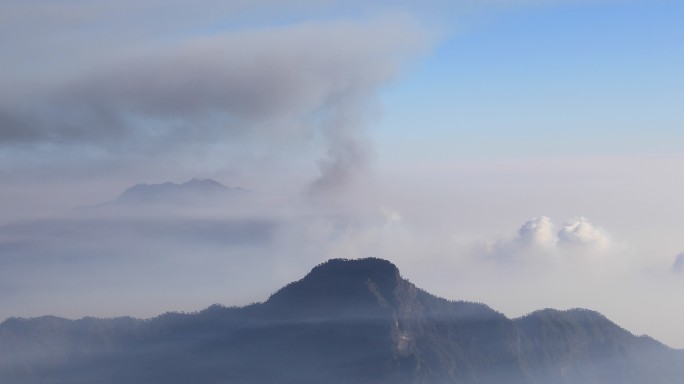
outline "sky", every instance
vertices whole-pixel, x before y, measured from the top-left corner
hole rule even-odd
[[[648,334],[671,346],[684,349],[683,265],[684,113],[678,102],[684,99],[684,3],[662,0],[524,0],[385,2],[286,0],[206,1],[201,8],[189,1],[0,1],[0,6],[0,288],[0,318],[52,314],[66,317],[131,315],[148,318],[166,311],[196,311],[211,304],[240,305],[260,300],[328,258],[383,257],[396,263],[406,278],[428,291],[447,298],[483,302],[513,318],[541,308],[588,308],[598,311],[635,334]],[[73,210],[113,200],[125,189],[139,183],[183,182],[207,178],[252,191],[255,198],[231,205],[97,212]]]

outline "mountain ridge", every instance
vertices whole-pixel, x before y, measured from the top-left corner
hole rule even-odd
[[[243,198],[251,194],[250,190],[240,187],[228,187],[217,181],[209,178],[205,179],[194,178],[181,184],[168,181],[161,183],[139,183],[127,188],[113,200],[93,205],[75,208],[75,212],[82,212],[93,210],[114,208],[118,209],[127,208],[134,209],[160,207],[191,207],[217,203],[222,204],[231,203],[238,199]]]
[[[649,337],[636,337],[597,312],[586,310],[541,310],[513,320],[483,304],[443,299],[425,292],[402,277],[397,267],[386,260],[371,258],[356,260],[334,259],[318,265],[301,279],[286,285],[263,302],[241,307],[212,306],[192,314],[168,313],[146,320],[128,318],[67,320],[56,318],[25,320],[8,320],[0,324],[0,379],[23,379],[9,382],[43,383],[56,376],[77,384],[100,376],[99,382],[156,383],[179,383],[191,380],[206,382],[267,383],[295,382],[302,383],[564,383],[596,382],[607,383],[675,383],[684,371],[684,352],[667,347]],[[106,371],[109,379],[102,380],[102,370]]]

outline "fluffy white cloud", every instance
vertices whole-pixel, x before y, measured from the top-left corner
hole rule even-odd
[[[485,254],[499,260],[519,260],[544,259],[548,260],[561,258],[572,259],[580,256],[593,258],[597,255],[604,254],[610,250],[611,244],[608,234],[603,230],[593,225],[584,217],[575,218],[564,223],[562,227],[556,231],[556,227],[550,218],[545,216],[540,216],[528,220],[519,228],[515,237],[497,241],[489,244],[485,247]]]
[[[545,216],[541,216],[529,220],[520,227],[518,231],[518,241],[523,245],[537,247],[553,247],[556,243],[556,236],[554,232],[553,224],[549,218]]]
[[[576,247],[591,248],[597,250],[601,250],[606,248],[610,245],[610,241],[606,232],[590,223],[585,217],[579,217],[566,222],[558,232],[557,236],[558,240],[558,245],[562,247]]]

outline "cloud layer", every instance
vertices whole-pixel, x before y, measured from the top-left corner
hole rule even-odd
[[[72,151],[80,151],[84,157],[95,152],[116,161],[126,157],[171,153],[177,157],[187,148],[208,152],[221,143],[220,150],[239,152],[251,147],[277,147],[291,157],[300,157],[302,150],[317,159],[320,176],[312,183],[314,193],[334,189],[351,179],[357,170],[364,167],[370,156],[365,131],[368,120],[377,110],[376,95],[379,89],[395,76],[407,58],[416,54],[425,43],[425,31],[414,19],[402,16],[390,16],[364,21],[339,21],[320,23],[302,23],[289,26],[230,32],[181,40],[127,53],[107,60],[80,63],[83,67],[78,73],[33,85],[22,93],[0,92],[0,148],[27,154],[47,147],[51,154],[49,165],[55,166]],[[16,157],[14,168],[24,159]]]

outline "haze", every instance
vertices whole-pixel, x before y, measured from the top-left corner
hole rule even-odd
[[[683,128],[684,68],[684,4],[675,1],[609,0],[411,2],[261,1],[204,2],[202,6],[183,0],[156,2],[107,1],[86,3],[67,0],[28,2],[5,0],[0,5],[0,318],[15,316],[153,316],[166,311],[196,311],[214,303],[237,305],[266,299],[270,293],[328,258],[378,257],[393,261],[415,285],[446,298],[483,302],[514,317],[542,308],[588,308],[602,313],[635,334],[647,334],[673,347],[684,347],[682,293],[684,282]],[[207,179],[249,190],[249,197],[232,203],[202,198],[203,204],[151,206],[145,209],[76,210],[114,200],[127,188],[140,183],[186,182]]]

